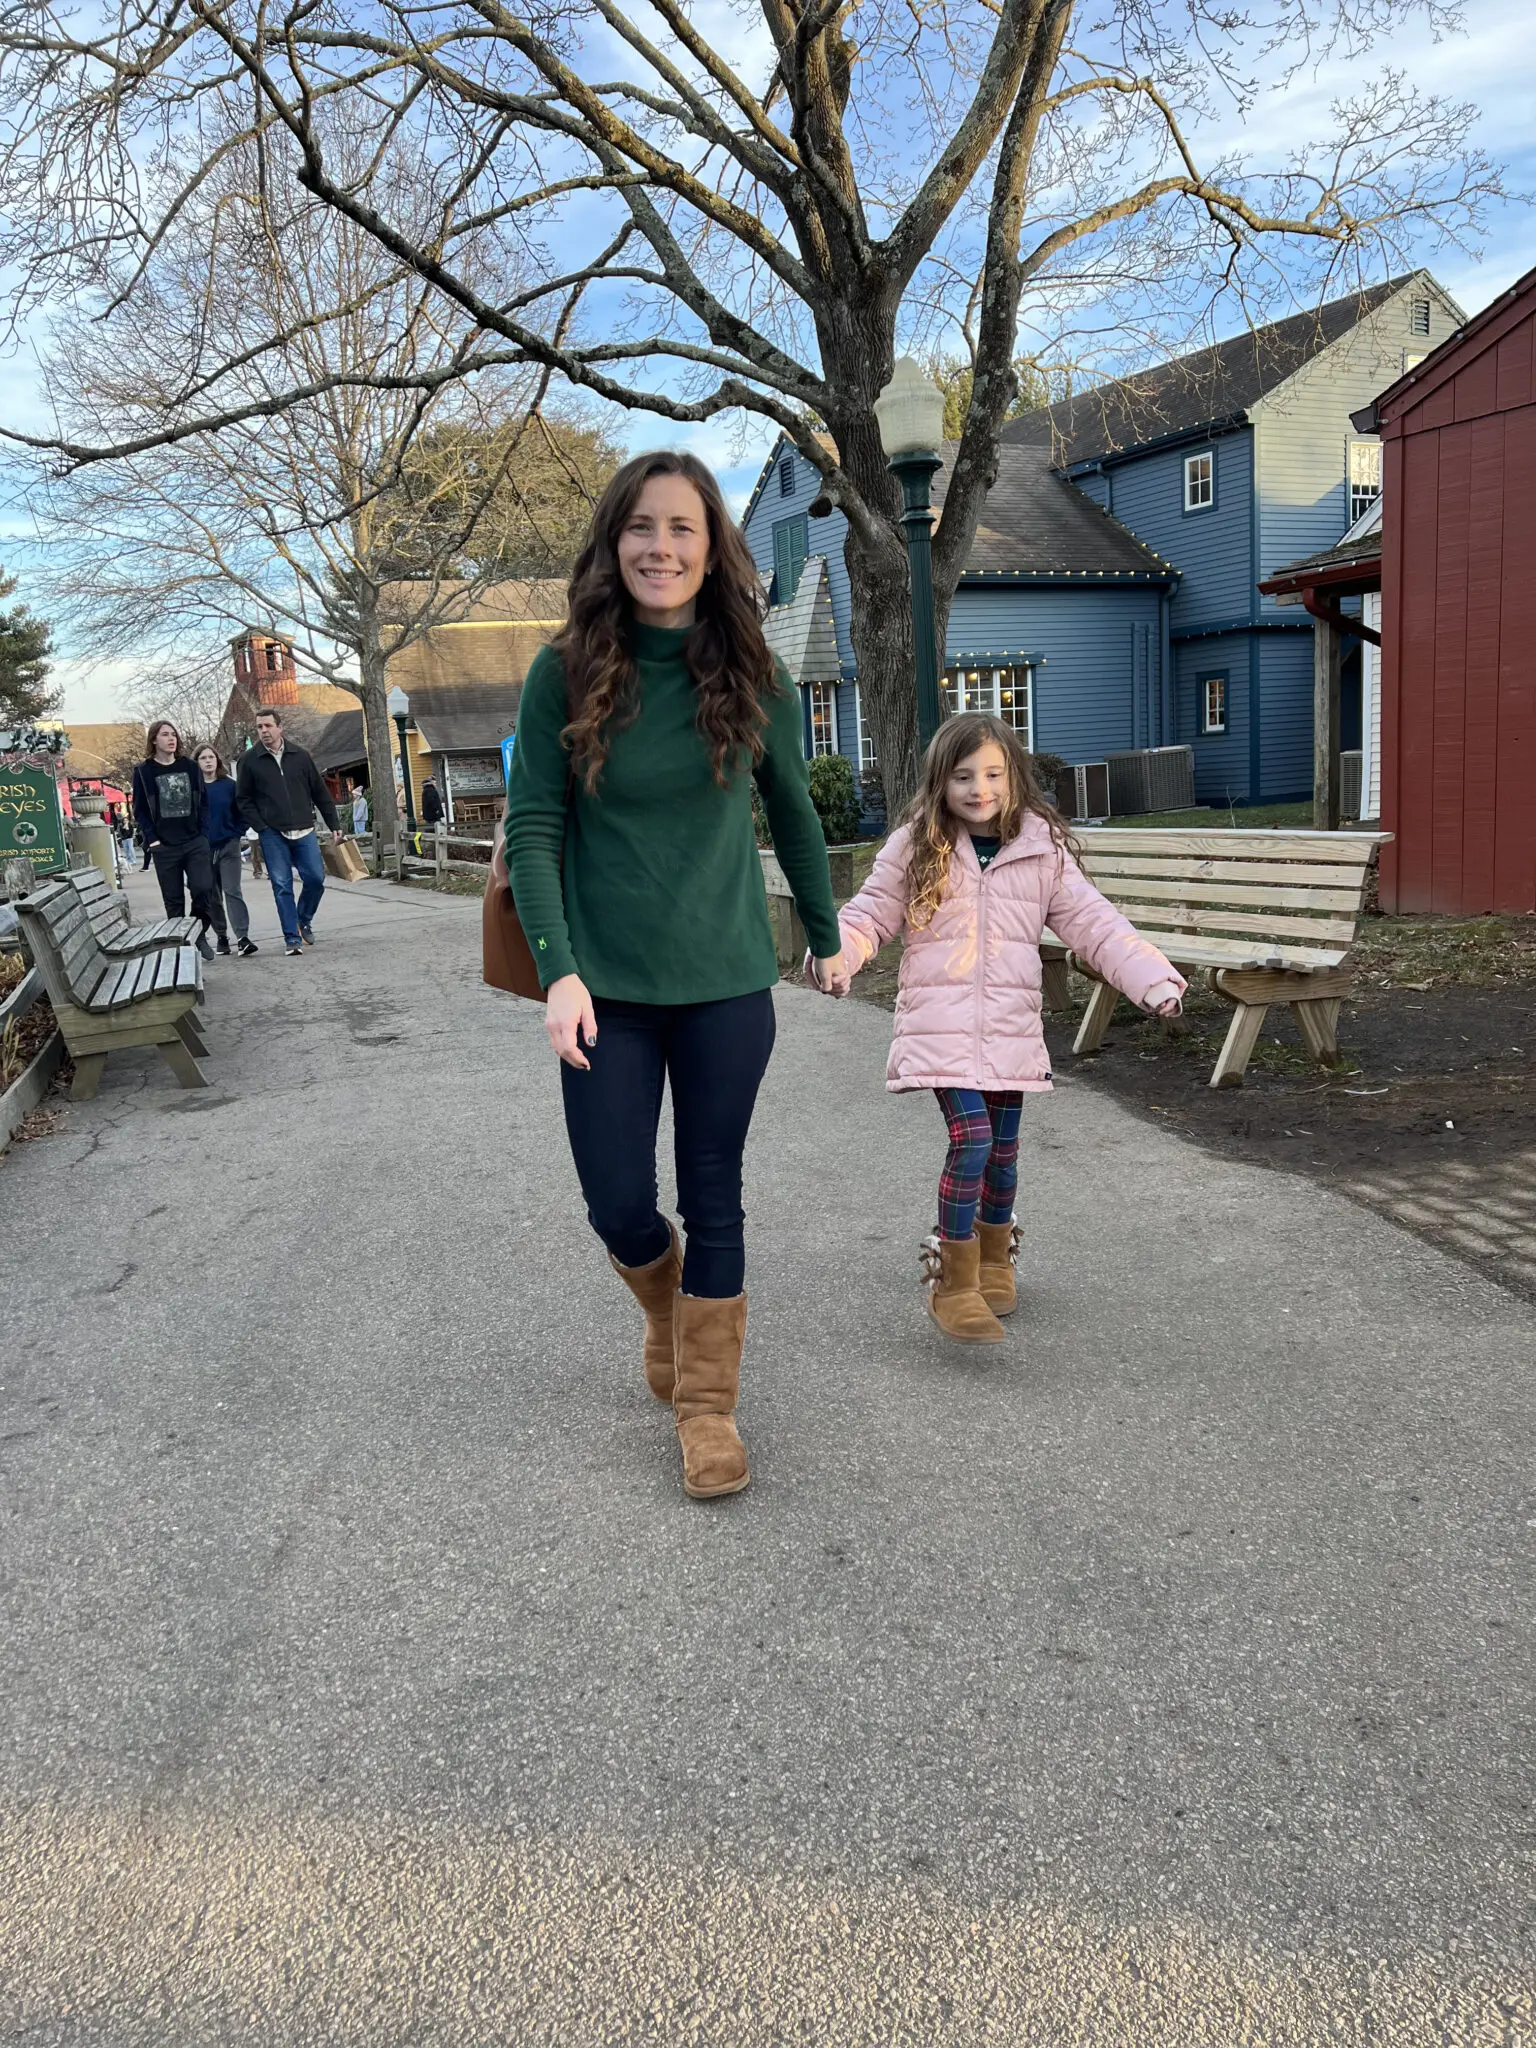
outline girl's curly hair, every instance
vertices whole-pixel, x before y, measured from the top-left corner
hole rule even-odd
[[[919,788],[903,820],[911,829],[908,920],[918,930],[929,924],[947,891],[952,852],[961,828],[946,808],[946,785],[960,763],[988,742],[1001,747],[1009,770],[1009,792],[997,822],[997,835],[1005,844],[1017,835],[1028,812],[1042,817],[1061,853],[1076,860],[1080,851],[1059,811],[1041,793],[1033,768],[1033,759],[1014,728],[990,713],[960,713],[944,720],[924,756]]]
[[[632,640],[634,606],[619,570],[618,540],[646,483],[655,476],[679,476],[691,484],[703,502],[709,534],[710,560],[697,601],[696,622],[682,651],[698,696],[697,728],[711,745],[715,779],[723,787],[744,756],[755,766],[763,752],[764,700],[777,689],[773,659],[763,634],[764,599],[755,564],[710,472],[690,453],[662,450],[642,454],[621,467],[604,490],[570,581],[567,622],[552,643],[565,669],[570,717],[562,735],[585,790],[594,792],[613,736],[637,715],[637,673]]]

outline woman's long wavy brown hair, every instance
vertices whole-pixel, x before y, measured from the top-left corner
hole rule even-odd
[[[946,892],[953,850],[961,828],[946,806],[946,785],[960,763],[990,741],[1001,747],[1009,769],[1009,792],[996,826],[997,835],[1005,844],[1019,834],[1026,813],[1041,816],[1062,853],[1076,860],[1080,851],[1059,811],[1041,794],[1030,754],[1012,727],[991,713],[963,713],[949,717],[941,725],[924,758],[919,789],[903,820],[911,829],[912,847],[908,870],[909,893],[908,920],[918,930],[930,923]]]
[[[697,727],[711,745],[715,778],[723,786],[743,759],[755,765],[761,757],[766,698],[776,689],[773,660],[763,633],[764,600],[755,564],[710,472],[690,453],[661,450],[635,457],[617,472],[604,491],[570,581],[567,622],[552,644],[562,659],[571,711],[563,736],[585,790],[594,792],[614,733],[633,720],[638,709],[632,636],[634,605],[619,572],[618,539],[646,482],[657,476],[680,476],[693,485],[705,506],[711,559],[697,602],[696,623],[682,651],[698,696]]]

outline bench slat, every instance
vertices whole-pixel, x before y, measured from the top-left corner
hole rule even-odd
[[[134,965],[132,961],[111,963],[85,1007],[93,1013],[99,1013],[115,1006],[125,978],[132,975]]]
[[[158,956],[155,951],[146,951],[134,957],[132,981],[127,984],[128,999],[135,1002],[143,1000],[153,993]]]
[[[1141,904],[1131,891],[1107,890],[1110,901],[1140,930],[1150,924],[1199,932],[1257,933],[1265,938],[1298,938],[1315,944],[1347,946],[1354,940],[1354,919],[1310,918],[1162,903]]]
[[[88,1008],[105,975],[112,970],[113,963],[104,956],[98,955],[97,959],[71,981],[71,991],[75,1003],[82,1008]]]
[[[1092,878],[1101,891],[1117,902],[1125,899],[1222,904],[1345,913],[1352,921],[1361,904],[1361,890],[1349,890],[1266,887],[1242,883],[1182,881],[1113,872],[1096,867]]]
[[[176,980],[176,952],[170,948],[159,948],[155,954],[154,991],[158,993],[174,991]]]
[[[1179,859],[1139,854],[1100,853],[1095,850],[1091,859],[1085,858],[1085,867],[1096,873],[1281,886],[1311,886],[1337,891],[1347,891],[1358,902],[1364,886],[1366,870],[1353,864],[1327,866],[1249,860],[1221,862],[1195,858]]]
[[[1293,941],[1276,940],[1273,945],[1166,930],[1148,925],[1137,927],[1139,933],[1177,965],[1266,967],[1273,965],[1301,968],[1338,966],[1347,949],[1303,946]]]
[[[176,955],[176,988],[199,987],[201,979],[201,960],[194,947],[186,945]]]
[[[1076,838],[1090,861],[1096,848],[1123,854],[1148,853],[1226,859],[1265,858],[1364,867],[1374,849],[1391,835],[1377,834],[1321,834],[1238,829],[1212,832],[1163,830],[1105,827],[1076,827]]]

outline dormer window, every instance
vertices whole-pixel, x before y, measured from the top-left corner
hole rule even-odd
[[[1214,504],[1214,454],[1210,449],[1185,457],[1183,468],[1184,486],[1183,506],[1186,513],[1212,508]]]
[[[1409,327],[1411,335],[1429,337],[1431,330],[1431,301],[1427,298],[1417,298],[1410,301],[1409,310]]]
[[[778,472],[779,490],[781,497],[792,495],[794,487],[794,465],[792,457],[787,457],[780,463]]]

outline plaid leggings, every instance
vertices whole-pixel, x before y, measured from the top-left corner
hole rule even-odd
[[[1010,1221],[1014,1209],[1022,1093],[945,1088],[934,1091],[948,1123],[950,1143],[939,1191],[939,1236],[948,1241],[962,1241],[973,1236],[979,1208],[981,1220],[992,1225]]]

